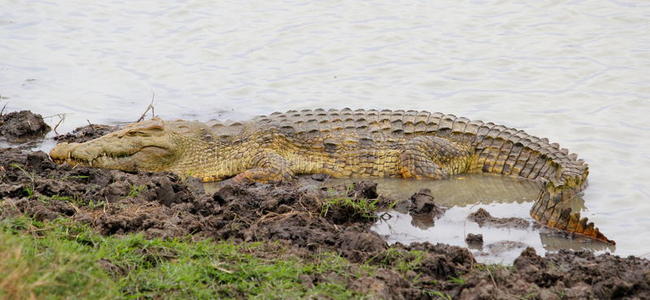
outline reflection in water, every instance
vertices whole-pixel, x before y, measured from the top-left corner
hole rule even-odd
[[[450,208],[439,218],[435,220],[428,216],[418,215],[410,215],[406,212],[390,211],[389,216],[385,215],[372,227],[390,243],[400,242],[404,244],[426,241],[434,243],[444,243],[466,247],[465,237],[468,233],[483,234],[484,247],[470,249],[481,263],[512,263],[525,247],[532,246],[540,254],[561,249],[588,249],[594,251],[613,251],[614,247],[584,238],[569,238],[545,228],[534,226],[522,229],[514,228],[497,228],[489,226],[482,227],[467,219],[467,215],[483,207],[495,217],[520,217],[535,223],[529,215],[530,204],[537,196],[542,186],[535,181],[486,174],[458,176],[449,180],[427,181],[392,179],[376,179],[379,194],[397,200],[407,199],[414,193],[423,188],[429,188],[437,204]],[[582,198],[577,197],[570,205],[576,209],[581,209],[585,206]],[[330,184],[348,183],[349,179],[330,180]]]
[[[425,230],[428,228],[433,227],[435,224],[435,220],[431,215],[427,214],[413,214],[414,215],[411,215],[412,219],[411,221],[411,225],[420,229]]]
[[[478,203],[513,203],[532,202],[538,197],[542,184],[538,182],[521,178],[509,177],[491,174],[467,174],[458,176],[445,180],[410,180],[391,178],[380,178],[371,180],[378,183],[378,193],[387,197],[395,199],[407,199],[416,192],[424,188],[431,190],[431,194],[435,197],[436,203],[448,207],[474,205]],[[580,197],[576,197],[567,205],[579,211],[584,208],[584,200]],[[349,182],[349,179],[334,179],[329,181],[333,184]]]
[[[616,246],[600,242],[584,237],[580,237],[568,238],[562,233],[541,231],[539,232],[542,244],[547,251],[558,251],[562,249],[572,249],[576,250],[581,249],[588,249],[594,251],[608,251],[615,252]]]

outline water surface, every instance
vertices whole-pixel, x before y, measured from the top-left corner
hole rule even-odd
[[[511,264],[525,247],[534,247],[539,254],[560,249],[591,250],[597,253],[616,250],[614,246],[584,238],[569,239],[553,230],[533,225],[535,221],[528,215],[532,202],[537,199],[542,185],[535,181],[488,174],[459,175],[446,180],[429,181],[425,180],[375,179],[378,184],[377,192],[382,196],[397,200],[409,199],[414,193],[422,189],[429,189],[437,205],[448,208],[442,216],[433,219],[429,216],[410,215],[406,212],[389,210],[387,214],[378,214],[382,216],[372,229],[386,238],[389,243],[399,242],[404,244],[427,241],[434,243],[440,242],[460,246],[468,246],[465,240],[468,233],[483,235],[483,247],[470,248],[479,262],[488,263],[502,263]],[[487,224],[483,226],[467,219],[468,215],[481,208],[487,210],[492,216],[504,218],[517,217],[529,221],[531,225],[525,228],[507,227],[500,227]],[[580,197],[575,197],[568,206],[577,211],[584,208],[584,200]],[[333,180],[333,184],[350,180]]]
[[[513,3],[500,1],[350,1],[108,1],[28,1],[0,0],[0,103],[9,110],[28,109],[50,116],[64,112],[66,120],[57,130],[61,133],[90,122],[105,123],[137,120],[154,95],[155,112],[162,117],[207,120],[214,118],[242,119],[279,110],[326,107],[426,109],[496,122],[548,138],[577,153],[590,164],[590,185],[584,196],[586,208],[583,214],[595,222],[607,236],[617,241],[616,254],[650,255],[650,118],[650,4],[645,1],[622,0],[602,1],[526,1]],[[55,116],[47,119],[52,125],[59,120]]]

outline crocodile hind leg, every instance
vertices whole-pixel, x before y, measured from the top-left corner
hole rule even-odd
[[[277,182],[286,181],[292,179],[294,175],[290,168],[290,165],[288,161],[277,153],[269,151],[263,151],[254,156],[251,162],[251,167],[247,170],[235,176],[234,179],[237,182]]]
[[[402,153],[400,154],[399,171],[403,178],[430,179],[441,179],[446,178],[450,175],[465,172],[468,167],[471,154],[469,150],[449,140],[433,136],[420,136],[412,139],[405,144]]]

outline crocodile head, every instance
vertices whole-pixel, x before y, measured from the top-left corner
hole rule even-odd
[[[181,150],[175,137],[177,126],[167,126],[162,120],[155,118],[154,119],[128,125],[123,129],[84,143],[59,143],[49,154],[55,162],[60,163],[66,162],[72,165],[80,165],[129,171],[166,171],[179,158]]]

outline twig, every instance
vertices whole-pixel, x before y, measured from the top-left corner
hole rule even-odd
[[[5,103],[3,107],[0,111],[0,116],[2,116],[4,112],[7,105],[8,105],[8,101],[7,103]]]
[[[155,117],[155,107],[153,105],[154,100],[155,96],[155,92],[152,92],[152,97],[150,105],[151,105],[152,119]]]
[[[214,263],[210,265],[214,268],[216,268],[215,269],[228,274],[232,274],[233,272],[233,271],[226,269],[220,266],[223,263]]]
[[[58,128],[60,124],[62,124],[65,119],[65,114],[58,114],[58,115],[60,119],[58,123],[57,123],[53,129],[53,130],[57,136],[60,134],[57,132],[57,128]]]
[[[87,118],[88,125],[89,124],[90,128],[94,134],[95,132],[95,127]]]
[[[155,96],[155,92],[152,93],[152,98],[150,103],[147,107],[146,109],[140,117],[135,123],[143,121],[147,113],[151,110],[152,114],[152,118],[155,117],[155,112],[153,104]]]
[[[64,113],[60,113],[54,115],[43,117],[44,119],[49,118],[56,117],[54,116],[59,117],[59,122],[54,126],[53,130],[58,137],[59,133],[57,132],[57,128],[63,123],[66,117],[66,114]]]
[[[499,289],[498,288],[498,286],[488,266],[486,269],[487,270],[493,284],[494,284],[495,288]]]

